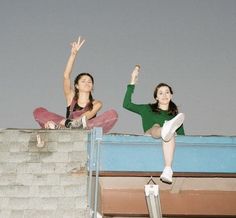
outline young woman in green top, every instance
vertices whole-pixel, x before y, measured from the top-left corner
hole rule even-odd
[[[184,121],[184,113],[178,113],[178,109],[174,102],[171,100],[173,93],[172,88],[168,85],[164,83],[160,83],[154,90],[154,98],[156,102],[152,104],[136,104],[132,102],[132,94],[133,94],[140,70],[140,66],[136,65],[131,75],[131,81],[127,88],[127,89],[123,103],[123,107],[127,109],[140,115],[142,119],[142,123],[145,134],[150,135],[154,138],[162,138],[163,143],[163,150],[165,165],[164,169],[160,177],[161,180],[166,183],[172,183],[172,177],[173,173],[172,168],[172,163],[174,154],[175,146],[175,132],[179,135],[184,135],[183,121]]]

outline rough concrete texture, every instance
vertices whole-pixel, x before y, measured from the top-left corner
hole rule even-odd
[[[88,217],[87,198],[87,172],[86,168],[87,160],[87,139],[88,135],[86,131],[78,130],[47,130],[31,129],[29,130],[13,129],[0,130],[0,218],[79,218]],[[37,147],[39,136],[42,144]]]

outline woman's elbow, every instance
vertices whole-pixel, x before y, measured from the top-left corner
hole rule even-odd
[[[124,101],[123,105],[123,109],[124,108],[129,110],[131,105],[129,103],[125,103]]]
[[[123,108],[127,108],[128,104],[125,102],[123,102]]]

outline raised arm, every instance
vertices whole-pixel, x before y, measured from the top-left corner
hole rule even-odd
[[[132,96],[135,88],[135,84],[136,84],[138,79],[138,75],[140,71],[140,66],[138,65],[136,65],[132,73],[131,74],[131,79],[130,83],[127,87],[127,88],[123,102],[123,107],[126,109],[136,113],[140,113],[141,110],[142,112],[143,105],[136,104],[132,102]]]
[[[140,71],[140,67],[141,69],[140,65],[136,65],[131,75],[131,79],[130,83],[131,85],[135,85],[137,83],[138,79],[138,75]]]
[[[71,84],[71,75],[72,71],[76,56],[77,56],[78,52],[84,43],[85,42],[84,38],[82,41],[81,37],[78,37],[78,41],[76,42],[72,42],[71,45],[71,52],[67,62],[66,67],[64,71],[64,77],[63,84],[64,92],[67,103],[67,105],[71,105],[70,104],[74,96],[74,91],[73,84]]]
[[[85,115],[87,119],[90,119],[94,117],[102,107],[102,102],[98,100],[94,100],[93,105],[93,109],[90,111],[86,111],[83,115],[83,116]]]

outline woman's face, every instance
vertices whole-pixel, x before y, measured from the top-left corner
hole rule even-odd
[[[169,103],[172,97],[172,95],[168,86],[160,86],[162,87],[158,88],[157,92],[157,96],[158,97],[155,99],[159,101],[159,105],[169,105]]]
[[[85,75],[83,76],[79,79],[77,86],[76,84],[76,88],[81,92],[82,91],[87,92],[91,92],[93,88],[93,84],[92,80],[89,76]]]

